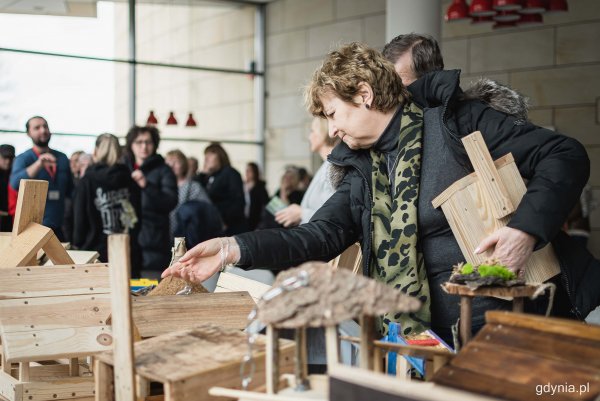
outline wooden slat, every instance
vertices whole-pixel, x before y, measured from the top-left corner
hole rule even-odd
[[[26,228],[21,231],[19,235],[15,236],[2,253],[2,258],[0,261],[0,268],[4,268],[20,266],[26,266],[37,253],[54,235],[53,231],[49,228],[37,223],[30,223]]]
[[[518,314],[502,311],[487,311],[485,317],[487,323],[506,325],[542,331],[546,333],[551,333],[596,341],[600,341],[600,326],[593,325],[589,325],[584,322],[555,318],[544,317],[528,314]]]
[[[73,259],[69,255],[56,236],[52,236],[46,243],[42,248],[48,257],[54,265],[74,264]]]
[[[42,330],[38,330],[32,329],[28,334],[21,332],[7,333],[3,334],[3,343],[6,360],[9,362],[32,361],[36,361],[68,357],[85,356],[111,348],[98,342],[98,336],[105,334],[110,334],[110,328],[107,326],[98,326],[96,327],[88,327]]]
[[[360,318],[361,335],[360,348],[360,368],[368,370],[373,370],[373,364],[374,342],[376,335],[375,321],[373,316],[361,315]]]
[[[475,345],[479,343],[490,344],[517,349],[521,352],[542,355],[546,358],[561,362],[562,361],[595,368],[600,372],[600,336],[596,341],[554,333],[549,333],[534,329],[529,329],[507,325],[488,323],[471,342]]]
[[[470,341],[451,362],[451,366],[483,375],[497,378],[507,386],[514,384],[518,385],[533,386],[546,383],[563,383],[567,381],[577,387],[590,382],[590,391],[598,393],[600,389],[600,380],[598,380],[598,369],[570,362],[553,360],[540,355],[524,352],[520,349],[481,342],[474,343]]]
[[[9,374],[2,371],[0,371],[0,396],[5,399],[9,401],[21,401],[23,392],[23,384],[18,380]]]
[[[452,366],[445,366],[434,374],[433,381],[438,384],[478,394],[483,394],[489,396],[518,401],[529,401],[533,400],[550,401],[562,401],[583,400],[578,396],[576,397],[572,394],[559,393],[552,396],[548,394],[542,394],[537,397],[535,385],[527,385],[515,383],[508,384],[502,380],[503,378],[499,376],[489,376]],[[540,376],[538,384],[543,385],[549,382],[544,378]],[[557,383],[563,384],[565,379]]]
[[[175,296],[134,297],[132,301],[133,319],[142,338],[153,337],[177,330],[182,330],[195,327],[202,323],[213,323],[225,328],[244,329],[248,323],[247,317],[256,304],[247,292],[228,292],[226,293],[217,293],[197,294],[186,296]]]
[[[0,280],[0,299],[23,298],[66,295],[110,293],[109,272],[106,264],[96,264],[81,266],[74,265],[43,267],[19,267],[2,269],[2,280]]]
[[[95,358],[94,363],[95,389],[95,401],[114,401],[114,380],[113,367]]]
[[[110,294],[94,294],[92,295],[81,295],[0,300],[0,324],[4,333],[21,332],[28,332],[33,329],[40,330],[79,327],[86,327],[104,325],[106,319],[110,313]]]
[[[13,237],[20,235],[31,222],[35,223],[42,224],[45,208],[48,186],[48,182],[44,180],[28,180],[20,180],[19,187],[18,197],[13,227]]]
[[[266,392],[269,394],[274,394],[278,392],[279,379],[280,375],[278,363],[279,361],[279,331],[271,325],[268,324],[266,334],[266,353],[265,368]],[[248,371],[243,374],[249,374],[250,370],[248,366]]]
[[[491,210],[495,218],[499,219],[515,211],[515,207],[509,198],[508,192],[502,181],[484,141],[480,131],[476,131],[462,139],[463,144],[481,184],[489,200],[491,200]]]
[[[362,255],[361,248],[359,243],[355,243],[349,247],[341,254],[329,263],[334,268],[341,268],[351,270],[355,274],[357,274],[359,270],[362,263]]]
[[[326,350],[327,366],[332,366],[340,362],[340,348],[338,334],[338,325],[328,326],[325,328]]]
[[[530,297],[535,294],[538,287],[531,285],[522,285],[510,287],[481,287],[474,290],[464,285],[449,283],[445,283],[442,288],[449,294],[474,297],[475,296],[483,296],[506,297],[512,298],[515,297]]]
[[[260,298],[260,297],[272,287],[268,285],[248,278],[247,278],[231,273],[221,272],[214,293],[223,292],[232,292],[247,291],[256,303]]]
[[[94,378],[90,376],[88,377],[67,377],[50,380],[32,382],[23,384],[23,389],[25,401],[44,401],[60,399],[74,399],[82,397],[94,397]]]
[[[117,340],[113,347],[115,357],[114,366],[115,397],[117,401],[136,401],[133,338],[130,286],[130,259],[129,236],[124,234],[113,234],[108,237],[108,253],[112,294],[112,325],[114,336]]]

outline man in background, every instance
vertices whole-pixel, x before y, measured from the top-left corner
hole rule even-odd
[[[9,179],[12,167],[12,164],[15,157],[15,149],[12,145],[4,144],[0,146],[0,232],[8,232],[12,230],[12,219],[8,213],[8,195]]]
[[[62,230],[65,208],[65,199],[70,198],[73,188],[73,181],[68,158],[65,154],[49,147],[51,136],[47,121],[43,117],[33,116],[26,123],[26,131],[34,146],[16,157],[10,177],[9,198],[9,212],[13,217],[16,210],[17,196],[21,179],[34,179],[48,181],[49,185],[43,224],[53,230],[61,241],[65,239]]]

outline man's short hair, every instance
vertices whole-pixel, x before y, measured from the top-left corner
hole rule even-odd
[[[25,125],[26,129],[26,132],[29,133],[30,124],[33,119],[41,119],[45,121],[47,125],[47,121],[44,117],[38,116],[34,116],[32,117],[31,117],[27,120]]]
[[[413,63],[412,68],[416,78],[422,77],[425,73],[433,71],[444,70],[443,58],[437,41],[432,36],[413,33],[408,34],[399,35],[386,44],[383,50],[384,57],[395,64],[399,57],[408,51],[412,50],[412,59]]]

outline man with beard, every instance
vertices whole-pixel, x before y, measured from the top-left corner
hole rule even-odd
[[[9,199],[9,213],[14,216],[16,209],[16,203],[19,186],[21,179],[28,179],[47,180],[49,184],[43,224],[48,227],[53,229],[60,240],[65,239],[61,227],[62,227],[65,209],[65,198],[70,197],[73,189],[73,179],[70,169],[69,160],[65,154],[48,147],[51,136],[47,121],[39,116],[33,116],[26,123],[26,131],[33,143],[33,147],[15,158],[10,178]]]

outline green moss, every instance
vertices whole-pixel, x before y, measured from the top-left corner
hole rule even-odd
[[[463,265],[461,270],[461,274],[468,275],[468,274],[472,274],[474,270],[473,266],[471,263],[467,263]]]
[[[505,280],[511,280],[516,278],[516,274],[505,266],[497,264],[493,265],[481,265],[478,267],[478,271],[481,277],[485,277],[490,276],[499,277]]]

